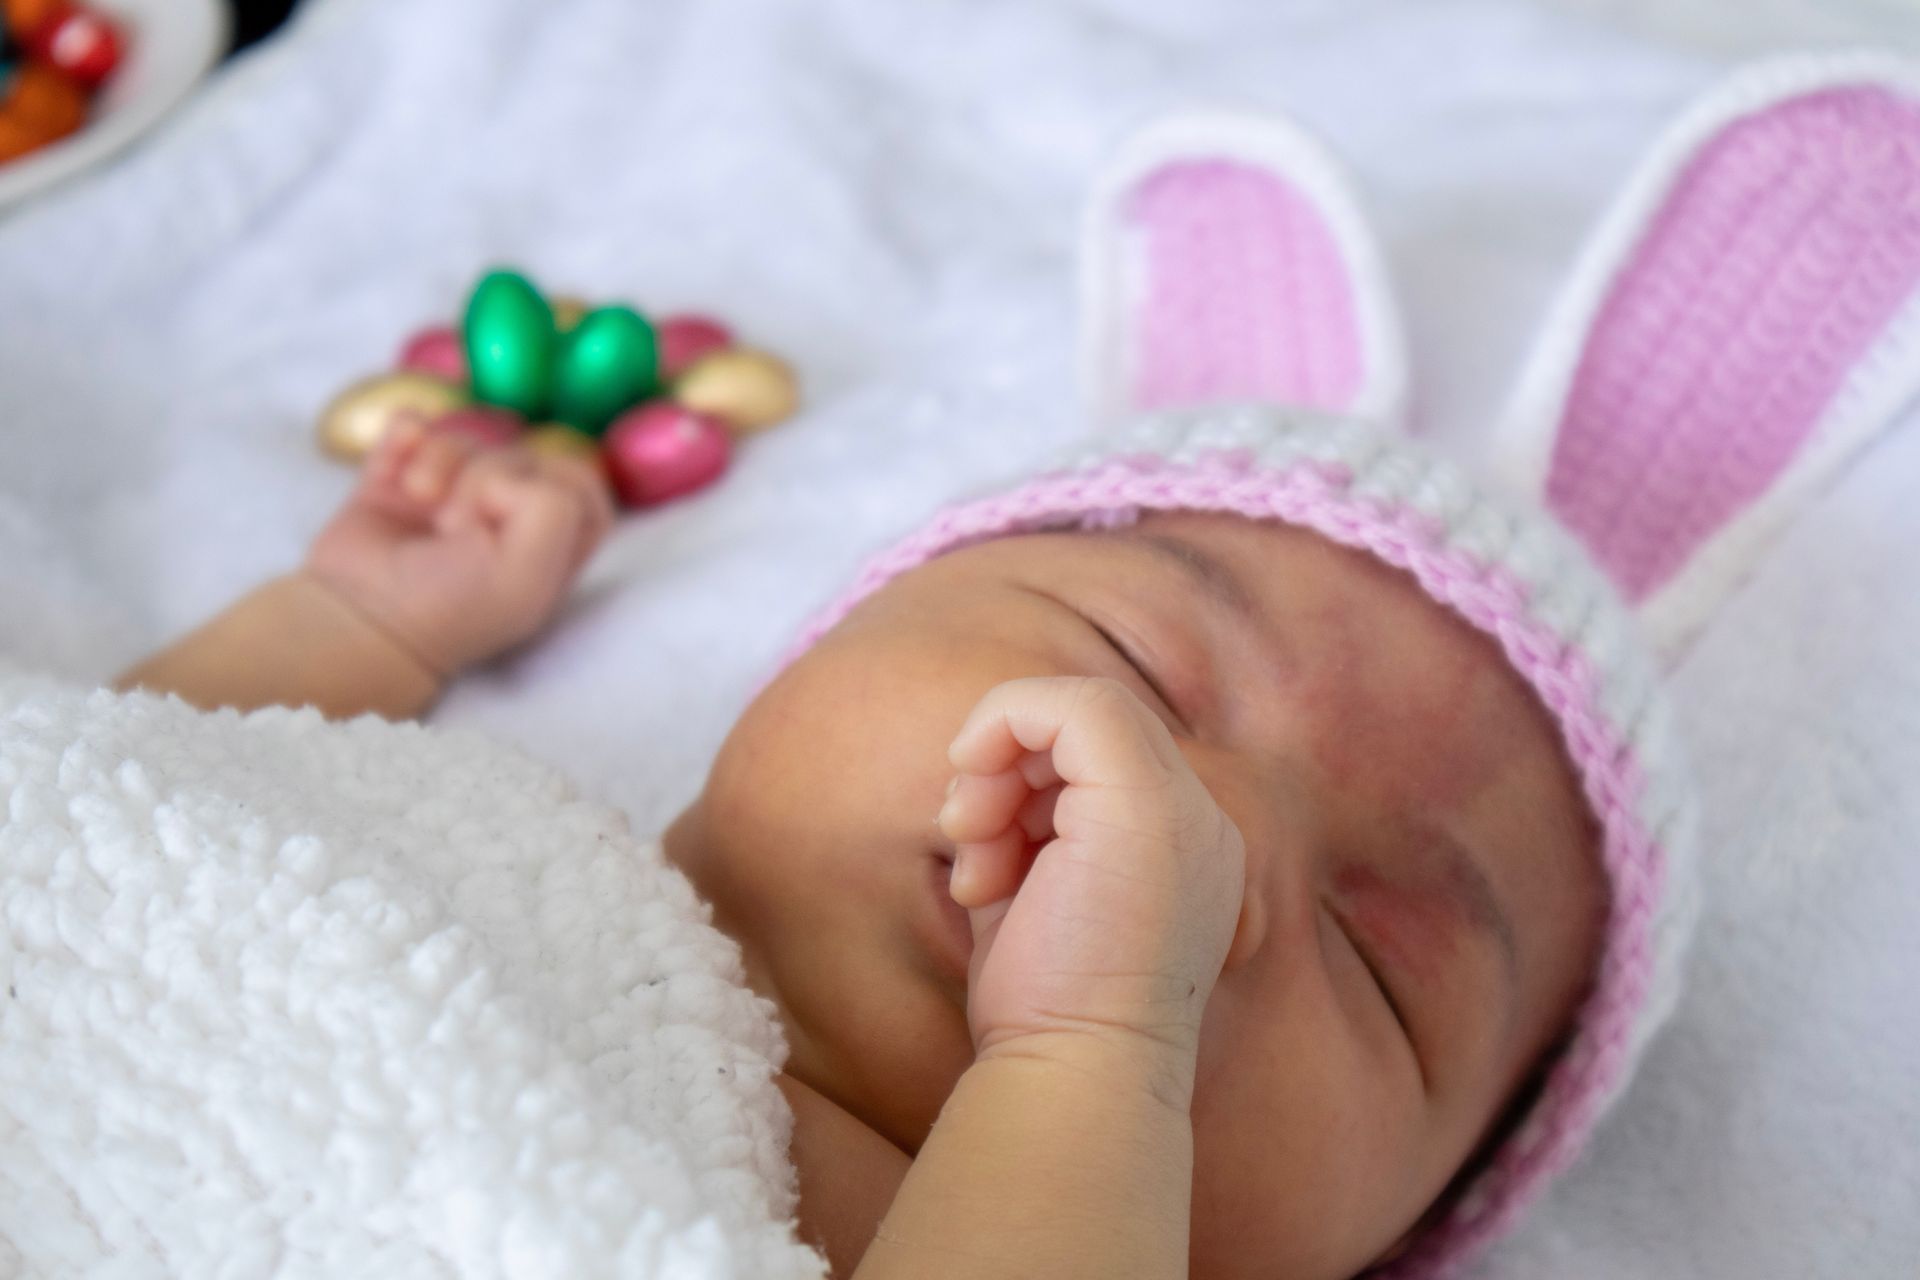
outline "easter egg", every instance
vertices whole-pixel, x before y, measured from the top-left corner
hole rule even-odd
[[[531,428],[522,439],[528,449],[547,457],[568,459],[587,467],[604,483],[610,479],[602,453],[600,440],[565,424],[557,423],[544,423]]]
[[[470,378],[475,398],[518,413],[532,421],[544,416],[550,396],[558,338],[551,308],[535,287],[522,274],[498,269],[485,276],[475,288],[465,313],[463,328]]]
[[[62,7],[63,0],[0,0],[0,14],[16,36],[24,40],[29,33],[34,32]]]
[[[657,323],[662,377],[670,379],[677,376],[696,361],[710,353],[731,346],[735,337],[726,326],[711,318],[693,313],[663,318]]]
[[[590,303],[573,295],[562,295],[551,299],[551,305],[557,331],[563,334],[575,328],[592,308]]]
[[[770,427],[792,415],[799,404],[797,382],[791,367],[777,356],[756,349],[735,347],[709,353],[693,363],[674,383],[672,397],[682,406],[720,419],[737,433],[746,434]]]
[[[716,479],[726,468],[732,447],[726,426],[712,418],[667,401],[653,401],[628,411],[613,422],[602,441],[602,456],[615,493],[628,507],[649,505],[698,490]]]
[[[0,101],[0,162],[11,160],[75,132],[85,120],[87,105],[85,92],[78,83],[53,67],[29,60],[19,66],[13,77],[11,87]]]
[[[466,349],[462,335],[451,327],[437,326],[422,330],[411,337],[402,348],[396,361],[396,368],[424,373],[458,384],[464,384],[468,378]]]
[[[32,26],[19,28],[23,42],[36,58],[60,70],[85,88],[92,89],[104,82],[117,66],[121,57],[121,38],[116,25],[103,15],[75,4],[57,3],[44,12]]]
[[[533,426],[523,438],[524,444],[534,452],[550,456],[575,457],[598,460],[600,445],[594,437],[562,423],[549,422]]]
[[[652,325],[630,307],[608,306],[590,312],[562,338],[554,374],[551,417],[595,435],[603,432],[614,417],[656,388],[658,380],[658,345]]]
[[[521,436],[524,421],[510,412],[489,405],[469,404],[455,408],[432,419],[429,428],[430,433],[464,436],[483,447],[501,447],[512,443]]]
[[[395,372],[367,378],[342,391],[323,411],[318,426],[319,443],[329,453],[342,460],[355,461],[371,450],[400,416],[413,415],[430,422],[461,406],[466,398],[457,386],[417,372]]]

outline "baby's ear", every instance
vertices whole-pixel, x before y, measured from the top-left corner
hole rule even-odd
[[[1590,239],[1546,325],[1504,418],[1497,447],[1508,479],[1544,503],[1581,538],[1640,612],[1654,642],[1671,661],[1787,523],[1920,391],[1920,65],[1875,53],[1778,59],[1737,74],[1690,110],[1652,150]]]

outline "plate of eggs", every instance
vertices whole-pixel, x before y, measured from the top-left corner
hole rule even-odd
[[[147,132],[184,99],[220,58],[228,39],[228,14],[221,0],[0,0],[0,213],[59,182],[96,165]]]

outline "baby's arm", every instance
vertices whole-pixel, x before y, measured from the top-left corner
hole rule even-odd
[[[371,712],[398,719],[420,714],[434,699],[447,678],[530,637],[547,621],[613,520],[611,497],[591,464],[522,448],[483,449],[457,434],[428,434],[415,423],[397,427],[368,460],[357,490],[316,539],[302,568],[260,587],[196,630],[122,674],[114,686],[172,692],[202,708],[312,705],[333,718]]]
[[[171,692],[200,708],[234,707],[244,711],[272,705],[312,705],[331,718],[347,718],[369,711],[395,720],[418,716],[432,703],[441,688],[441,677],[319,581],[302,570],[261,585],[192,632],[127,671],[115,681],[115,688]]]
[[[1030,677],[997,684],[978,702],[947,751],[957,777],[935,823],[956,847],[950,893],[968,912],[973,941],[966,1010],[976,1053],[900,1187],[855,1278],[997,1276],[1185,1278],[1188,1273],[1194,1142],[1191,1118],[1203,1012],[1237,937],[1256,940],[1265,923],[1261,897],[1246,893],[1245,846],[1240,833],[1191,768],[1164,722],[1122,683],[1098,677]]]
[[[1155,1087],[1166,1067],[1103,1051],[1082,1052],[1077,1048],[1052,1055],[981,1057],[964,1073],[919,1152],[854,1276],[854,1280],[1027,1277],[1171,1280],[1187,1277],[1194,1138],[1189,1112],[1170,1104]]]

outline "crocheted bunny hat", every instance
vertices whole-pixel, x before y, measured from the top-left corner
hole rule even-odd
[[[1336,164],[1300,131],[1274,118],[1218,113],[1171,118],[1136,136],[1092,195],[1085,225],[1083,371],[1100,416],[1114,423],[1052,470],[1006,492],[956,505],[867,565],[848,592],[807,625],[786,656],[790,661],[886,581],[942,553],[1001,535],[1125,523],[1148,511],[1217,511],[1288,523],[1378,556],[1492,638],[1554,717],[1595,819],[1611,893],[1603,951],[1589,992],[1539,1091],[1502,1142],[1379,1276],[1424,1280],[1453,1273],[1505,1230],[1577,1154],[1674,1004],[1694,906],[1692,792],[1658,679],[1778,529],[1920,386],[1920,77],[1910,65],[1868,54],[1779,60],[1737,74],[1687,112],[1655,147],[1588,241],[1499,426],[1506,470],[1482,485],[1400,433],[1406,382],[1400,323],[1378,251]]]

